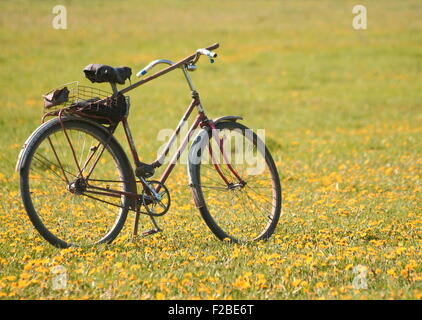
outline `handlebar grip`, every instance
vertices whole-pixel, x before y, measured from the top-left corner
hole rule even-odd
[[[217,56],[217,54],[216,53],[211,51],[207,49],[198,49],[197,52],[201,54],[209,57],[210,58],[216,58]]]

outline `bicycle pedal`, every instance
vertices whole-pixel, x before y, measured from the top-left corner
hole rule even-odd
[[[160,229],[154,229],[156,228],[148,230],[142,232],[141,235],[142,236],[146,236],[151,235],[157,233],[161,231]]]

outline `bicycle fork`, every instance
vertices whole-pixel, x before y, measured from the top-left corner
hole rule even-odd
[[[215,125],[214,122],[210,121],[210,126],[212,134],[212,137],[216,142],[223,157],[223,159],[229,169],[232,173],[237,179],[239,183],[235,184],[229,182],[221,170],[214,156],[213,151],[210,140],[208,144],[209,146],[209,151],[213,165],[216,170],[220,176],[226,184],[228,188],[231,188],[238,185],[242,187],[246,185],[246,182],[241,178],[237,172],[233,167],[228,159],[223,146],[224,142],[222,137],[221,139],[218,134],[218,130]]]

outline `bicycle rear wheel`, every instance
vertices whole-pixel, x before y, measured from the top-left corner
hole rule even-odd
[[[224,159],[217,143],[209,130],[208,135],[208,141],[203,143],[201,151],[196,155],[201,157],[197,164],[190,163],[190,171],[193,193],[201,214],[207,225],[216,236],[221,240],[227,239],[231,241],[243,243],[253,241],[267,239],[272,235],[278,222],[281,210],[281,187],[278,173],[271,155],[260,138],[251,130],[237,122],[221,122],[216,125],[219,136],[223,142],[224,149],[228,162]],[[230,163],[240,177],[246,184],[242,186],[225,162]],[[213,162],[212,157],[218,163],[219,173]],[[229,184],[223,180],[221,174],[228,180]]]
[[[133,200],[129,194],[136,194],[136,186],[132,169],[126,155],[114,137],[104,129],[87,121],[64,119],[64,131],[57,117],[47,122],[37,129],[26,142],[26,146],[20,156],[20,180],[21,194],[26,211],[32,223],[39,233],[49,242],[55,246],[62,248],[73,246],[89,246],[100,243],[109,243],[114,240],[122,228]]]

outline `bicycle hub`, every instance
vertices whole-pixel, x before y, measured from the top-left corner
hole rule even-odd
[[[72,193],[77,195],[81,195],[82,193],[86,191],[87,185],[83,178],[79,178],[69,184],[68,186],[68,190]]]

